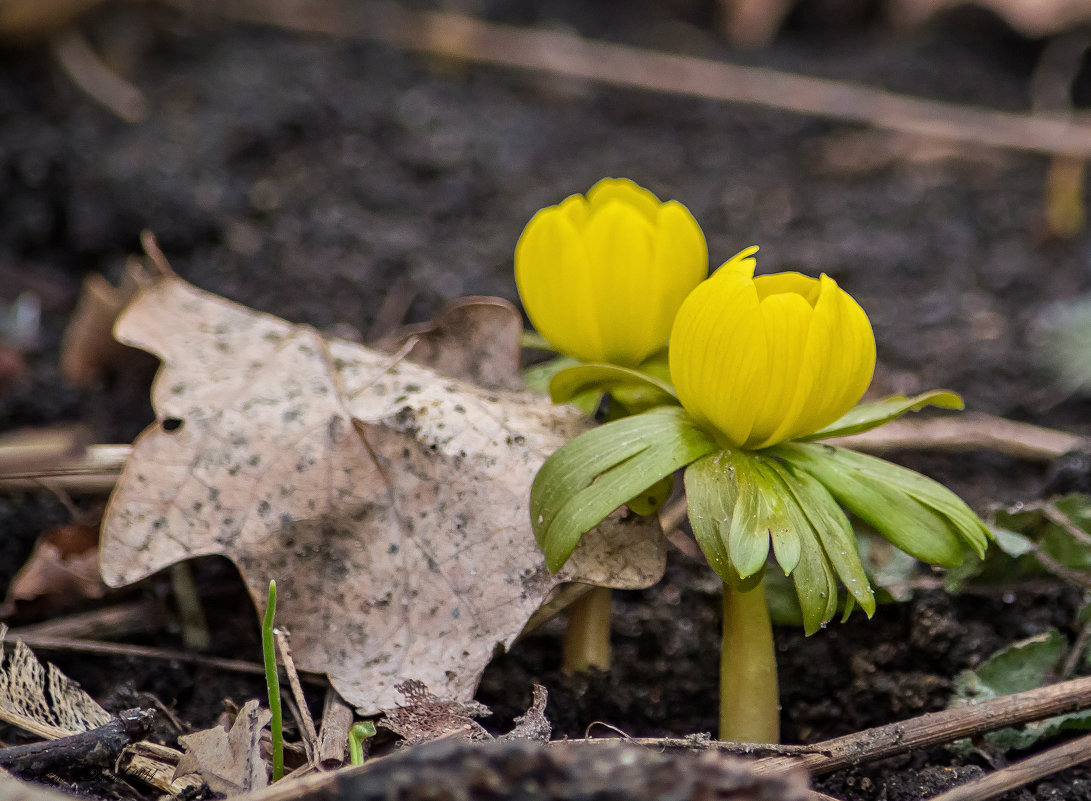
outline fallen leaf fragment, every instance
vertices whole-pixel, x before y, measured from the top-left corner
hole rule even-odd
[[[135,295],[141,283],[147,278],[138,262],[131,260],[126,266],[120,285],[115,287],[100,274],[92,273],[85,277],[78,302],[63,335],[60,357],[61,369],[67,379],[77,387],[92,387],[109,369],[116,368],[132,358],[135,352],[118,342],[111,334],[118,315]]]
[[[271,720],[271,712],[267,709],[260,709],[258,700],[249,700],[241,709],[229,731],[220,725],[178,738],[186,752],[176,767],[175,778],[197,773],[213,792],[230,795],[262,788],[269,784],[266,762],[261,758],[261,731]]]
[[[98,563],[98,526],[74,523],[49,529],[40,536],[27,560],[11,581],[6,598],[0,606],[0,615],[8,615],[18,601],[46,600],[54,609],[70,608],[86,599],[102,598],[106,589],[99,576]]]
[[[7,627],[0,623],[0,719],[34,734],[49,739],[56,739],[91,730],[104,725],[111,720],[111,715],[52,664],[42,665],[28,647],[20,640],[10,650],[3,647]]]
[[[446,737],[474,741],[492,740],[491,735],[474,719],[491,715],[491,710],[477,701],[459,702],[445,701],[433,695],[423,683],[417,680],[408,680],[397,685],[395,689],[404,696],[405,702],[388,710],[379,725],[402,737],[405,745],[415,745]]]
[[[551,725],[545,715],[545,709],[548,697],[547,690],[543,685],[534,684],[532,704],[525,714],[514,719],[515,727],[509,732],[498,739],[505,740],[532,740],[542,742],[549,742],[552,730]]]
[[[404,327],[373,344],[376,349],[394,353],[405,344],[412,343],[408,356],[415,363],[431,367],[444,375],[461,378],[484,388],[516,390],[524,388],[520,373],[520,336],[522,332],[522,319],[517,309],[508,301],[493,297],[464,297],[447,304],[434,321]]]
[[[471,701],[480,675],[498,646],[507,648],[557,585],[568,580],[624,589],[648,586],[661,578],[665,547],[654,520],[616,514],[585,538],[562,573],[550,575],[531,531],[528,510],[530,484],[544,459],[590,424],[579,412],[530,393],[489,390],[350,342],[322,339],[314,330],[247,309],[169,276],[141,292],[117,322],[118,339],[159,355],[164,362],[151,391],[159,420],[138,437],[103,519],[100,570],[111,587],[130,583],[181,559],[222,553],[236,563],[261,614],[270,578],[279,582],[278,623],[291,630],[297,667],[327,674],[337,691],[365,715],[396,707],[395,684],[415,678],[444,700]]]

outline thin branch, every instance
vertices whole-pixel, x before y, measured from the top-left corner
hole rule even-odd
[[[326,693],[318,742],[319,767],[325,770],[332,770],[344,764],[349,730],[353,722],[353,708],[330,686]]]
[[[528,29],[484,22],[458,13],[411,11],[388,1],[347,4],[314,3],[307,0],[234,0],[201,5],[204,13],[294,30],[345,38],[377,40],[419,52],[645,90],[757,105],[786,111],[867,124],[908,133],[989,146],[1080,157],[1091,157],[1091,128],[1081,119],[1002,112],[900,95],[871,87],[585,39],[570,33]],[[194,0],[170,0],[192,11]]]
[[[8,636],[11,640],[19,639],[28,640],[35,637],[44,637],[56,640],[105,638],[131,636],[135,634],[144,634],[162,627],[165,618],[163,603],[156,601],[135,601],[67,616],[54,618],[35,624],[9,629]]]
[[[778,772],[793,767],[802,767],[814,774],[822,774],[930,746],[1091,707],[1091,677],[1084,677],[1019,693],[929,714],[814,744],[815,753],[796,756],[777,756],[758,760],[757,767],[763,772]]]
[[[150,730],[156,715],[152,710],[131,709],[120,713],[103,726],[84,732],[44,742],[0,748],[0,766],[25,777],[38,777],[62,767],[77,765],[112,767],[124,747],[145,737]]]
[[[0,470],[0,491],[32,491],[47,488],[60,488],[71,493],[94,494],[104,494],[112,491],[118,476],[131,450],[130,445],[92,445],[82,454],[43,468]]]
[[[52,54],[62,69],[74,83],[88,95],[124,121],[134,123],[143,120],[147,112],[147,104],[141,91],[126,81],[104,64],[78,29],[70,28],[54,36],[49,43]]]
[[[984,777],[954,788],[934,797],[929,801],[987,801],[1038,779],[1091,760],[1091,735],[1085,735],[1048,749],[1024,760],[1015,763]]]
[[[200,665],[216,669],[246,674],[264,676],[265,670],[263,665],[246,661],[212,657],[180,651],[99,641],[75,640],[29,634],[18,637],[32,648],[38,650],[60,652],[91,653],[100,655],[130,657],[140,659],[153,659]],[[324,678],[309,674],[303,674],[304,680],[321,684],[326,683]]]
[[[282,629],[276,628],[274,632],[274,637],[295,703],[295,710],[304,748],[309,764],[318,766],[318,735],[305,698],[291,652],[288,637]]]
[[[992,450],[1011,456],[1032,461],[1050,461],[1070,451],[1088,447],[1090,439],[1075,434],[977,413],[968,413],[953,417],[943,417],[923,420],[909,419],[898,420],[863,433],[829,440],[832,443],[871,453],[884,453],[902,450],[957,452],[980,450]]]

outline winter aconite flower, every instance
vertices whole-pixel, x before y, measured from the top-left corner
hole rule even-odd
[[[826,274],[817,279],[792,272],[754,277],[756,246],[738,254],[689,295],[678,311],[671,336],[670,369],[679,400],[696,422],[716,433],[724,445],[752,451],[817,431],[841,418],[860,400],[871,380],[875,364],[875,342],[869,321],[861,307]]]
[[[595,184],[585,195],[572,195],[557,205],[542,209],[528,222],[515,249],[515,277],[524,307],[537,332],[562,354],[584,361],[636,367],[666,345],[676,313],[685,298],[708,274],[708,256],[703,232],[687,209],[676,201],[661,202],[654,194],[629,180],[606,178]]]
[[[839,612],[857,606],[871,616],[877,603],[860,555],[851,513],[903,551],[932,564],[955,567],[970,553],[983,555],[991,533],[967,505],[939,483],[889,462],[822,441],[867,430],[927,405],[961,409],[961,398],[945,390],[858,404],[871,379],[877,357],[869,320],[858,304],[827,275],[814,279],[793,272],[754,277],[754,247],[737,255],[693,291],[679,307],[670,337],[669,366],[673,385],[640,371],[584,366],[585,377],[555,378],[550,390],[556,401],[587,387],[621,383],[632,396],[642,387],[644,404],[640,412],[583,433],[547,459],[535,478],[530,501],[530,520],[551,570],[559,570],[584,535],[620,506],[682,468],[690,523],[702,552],[723,583],[720,732],[724,739],[766,743],[779,737],[779,711],[773,634],[765,594],[766,574],[776,567],[794,584],[801,619],[808,634],[816,632]]]

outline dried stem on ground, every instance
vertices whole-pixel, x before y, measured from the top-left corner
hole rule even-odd
[[[322,716],[318,742],[318,756],[319,766],[325,770],[332,770],[344,764],[349,730],[353,723],[354,712],[352,707],[331,687],[327,689]]]
[[[76,640],[31,634],[17,636],[33,649],[44,651],[88,653],[109,656],[122,656],[143,659],[155,659],[202,665],[220,670],[264,676],[265,670],[262,664],[230,659],[211,657],[181,651],[115,643],[85,640]],[[325,685],[325,680],[310,674],[304,674],[303,680]]]
[[[70,28],[57,34],[50,40],[50,49],[58,64],[73,82],[91,97],[126,122],[134,123],[143,120],[147,113],[147,103],[142,93],[103,63],[82,34],[75,28]]]
[[[124,747],[148,735],[156,714],[152,710],[131,709],[122,712],[103,726],[81,733],[49,741],[8,747],[0,749],[0,766],[20,775],[30,778],[40,777],[58,768],[76,765],[96,766],[111,769]]]
[[[287,675],[289,684],[295,704],[292,708],[293,713],[297,718],[296,722],[299,727],[305,752],[311,766],[318,767],[318,735],[306,701],[291,652],[288,638],[282,630],[274,628],[274,636],[281,662]]]
[[[8,636],[13,641],[18,639],[29,640],[39,636],[56,640],[73,639],[118,638],[161,630],[166,617],[162,603],[157,601],[136,601],[44,621],[40,623],[9,629]]]
[[[1091,155],[1091,128],[1080,118],[1071,119],[993,111],[910,97],[860,85],[647,50],[586,39],[573,34],[492,24],[456,13],[410,11],[396,4],[379,2],[317,5],[306,0],[286,0],[273,4],[260,0],[233,0],[227,3],[201,4],[202,13],[311,33],[387,42],[411,50],[473,62],[499,65],[666,93],[753,104],[798,113],[862,123],[898,131],[982,145],[1086,158]],[[192,11],[193,0],[169,0]]]
[[[1091,735],[1085,735],[1056,746],[999,770],[989,775],[954,788],[930,799],[930,801],[987,801],[1038,779],[1091,760]]]
[[[873,761],[916,749],[950,742],[966,737],[1088,708],[1091,704],[1091,677],[1084,677],[1028,691],[930,714],[813,744],[814,753],[763,758],[757,762],[758,770],[775,772],[799,765],[814,774],[828,773],[845,767]]]

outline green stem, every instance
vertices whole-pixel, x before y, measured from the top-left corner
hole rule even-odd
[[[374,725],[371,721],[364,721],[354,724],[349,731],[349,742],[350,764],[354,766],[362,765],[364,760],[364,741],[368,738],[372,737],[376,735],[376,729]]]
[[[270,725],[273,754],[273,782],[277,781],[283,777],[284,769],[282,724],[279,680],[275,649],[273,626],[276,604],[276,581],[270,580],[268,600],[262,628],[262,644],[270,711],[272,715]]]
[[[594,587],[568,608],[566,630],[563,649],[562,671],[569,674],[588,671],[592,669],[609,670],[611,662],[611,589],[603,587]]]
[[[723,626],[720,675],[720,739],[742,742],[775,743],[779,742],[779,701],[773,637],[763,582],[747,592],[739,591],[726,581],[723,585]]]

